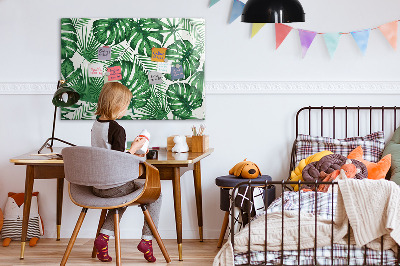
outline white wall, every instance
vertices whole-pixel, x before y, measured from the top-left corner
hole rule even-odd
[[[398,81],[399,52],[394,52],[379,31],[372,31],[367,53],[363,58],[351,36],[345,35],[342,39],[334,59],[330,60],[321,36],[317,37],[305,59],[302,59],[297,30],[291,33],[278,51],[274,51],[275,41],[273,25],[267,25],[253,39],[249,38],[251,26],[237,21],[231,25],[227,24],[231,0],[222,0],[209,10],[207,0],[178,0],[114,1],[115,8],[111,6],[110,1],[100,0],[96,1],[0,0],[0,82],[12,84],[24,82],[57,82],[60,70],[59,42],[60,36],[60,17],[206,17],[206,81]],[[216,151],[202,162],[203,204],[205,238],[218,238],[223,215],[219,208],[219,192],[214,182],[215,177],[226,174],[235,163],[247,157],[259,165],[263,174],[270,174],[276,181],[284,178],[288,170],[290,147],[294,137],[294,114],[300,107],[311,105],[398,105],[399,95],[359,94],[338,95],[333,92],[327,95],[309,94],[210,94],[206,95],[206,123],[211,145]],[[24,187],[25,168],[8,163],[9,158],[37,149],[51,133],[52,113],[51,95],[39,95],[34,93],[28,95],[0,94],[0,207],[4,207],[7,191],[22,192]],[[302,0],[307,22],[292,26],[321,32],[357,30],[375,26],[398,19],[399,2],[386,0],[378,2],[370,0],[338,1],[328,3],[324,1]],[[191,125],[203,123],[203,121],[121,121],[131,139],[144,127],[152,133],[153,146],[165,146],[167,136],[178,133],[189,134]],[[37,180],[33,189],[40,192],[40,209],[46,228],[46,237],[55,237],[56,180]],[[197,238],[197,223],[192,176],[187,172],[182,178],[183,237],[188,238]],[[91,121],[65,121],[57,120],[56,136],[79,145],[90,145]],[[163,180],[162,187],[164,198],[159,229],[163,238],[175,238],[175,226],[171,182]],[[142,220],[139,208],[131,208],[121,222],[123,238],[139,238]],[[71,203],[65,190],[61,237],[69,237],[80,210]],[[92,237],[97,223],[99,212],[90,210],[79,237]]]

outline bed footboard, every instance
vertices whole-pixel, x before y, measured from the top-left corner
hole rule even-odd
[[[259,218],[264,215],[265,224],[263,226],[265,243],[263,244],[264,250],[257,250],[256,256],[253,256],[254,250],[252,250],[252,227],[255,219],[249,219],[247,226],[248,234],[247,251],[240,254],[244,259],[238,265],[400,265],[400,252],[395,256],[393,251],[384,251],[383,238],[381,236],[380,251],[372,251],[365,246],[357,249],[358,254],[363,254],[363,259],[360,260],[360,256],[357,257],[357,263],[353,264],[352,256],[357,253],[350,241],[350,224],[348,224],[348,229],[346,239],[346,245],[342,246],[342,253],[338,254],[334,241],[334,222],[335,198],[337,194],[334,192],[338,187],[338,182],[320,182],[284,181],[254,181],[250,180],[239,184],[232,191],[233,196],[238,188],[245,186],[261,188],[265,190],[266,198],[268,198],[268,187],[274,184],[277,188],[280,186],[282,190],[281,197],[276,199],[274,203],[281,203],[280,211],[282,212],[281,227],[280,250],[274,250],[273,253],[280,255],[272,259],[268,246],[270,239],[268,239],[268,216],[272,214],[267,212],[267,202],[265,202],[265,213],[256,217]],[[323,192],[318,192],[319,185],[330,185],[332,188],[332,193],[325,193],[324,197],[331,197],[329,204],[330,220],[331,233],[330,246],[330,256],[327,256],[327,249],[329,252],[329,244],[323,251],[325,255],[323,262],[316,257],[320,247],[317,246],[318,241],[317,222],[319,201],[318,196]],[[306,250],[301,250],[302,242],[302,237],[300,227],[302,222],[301,217],[302,196],[306,194],[300,190],[296,192],[288,191],[285,185],[292,185],[292,184],[313,186],[313,190],[308,192],[309,193],[307,205],[313,204],[314,213],[315,218],[314,247]],[[285,203],[285,192],[290,193],[298,198],[298,207],[296,211],[298,215],[298,221],[297,250],[291,249],[290,254],[292,254],[291,261],[286,261],[285,244],[285,223],[284,214],[286,210]],[[231,205],[231,226],[230,239],[233,249],[235,250],[234,218],[235,216],[234,199],[232,196]],[[252,198],[252,188],[250,191],[250,198]],[[258,256],[258,260],[253,258]],[[265,260],[260,260],[261,256]],[[367,256],[373,256],[371,259]]]

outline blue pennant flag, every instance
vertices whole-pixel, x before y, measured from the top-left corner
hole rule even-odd
[[[361,51],[363,55],[365,54],[367,47],[370,33],[370,29],[365,29],[367,30],[357,31],[351,32],[352,35],[357,44]]]
[[[341,35],[340,33],[325,33],[323,35],[327,48],[331,58],[333,57],[335,51],[336,51]]]
[[[209,8],[210,7],[212,6],[221,0],[210,0]]]
[[[229,23],[231,23],[235,20],[240,16],[241,16],[243,10],[245,5],[244,3],[238,0],[233,0],[233,4],[231,14],[229,21]]]

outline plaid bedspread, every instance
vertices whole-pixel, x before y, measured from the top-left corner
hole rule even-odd
[[[266,214],[275,212],[282,211],[282,202],[284,210],[298,210],[315,214],[327,219],[332,219],[332,207],[335,215],[336,201],[336,194],[317,192],[317,197],[315,197],[315,192],[294,192],[290,191],[284,193],[283,197],[277,198],[269,207]],[[316,255],[317,265],[381,265],[381,252],[362,247],[358,247],[354,245],[350,245],[350,255],[349,257],[348,245],[333,244],[333,263],[332,260],[332,247],[328,246],[316,249]],[[283,265],[298,265],[298,260],[300,257],[300,265],[314,265],[314,249],[305,249],[300,251],[299,257],[297,250],[287,251],[283,251]],[[263,252],[250,252],[250,265],[256,265],[260,264],[265,265],[265,254],[267,257],[266,265],[281,265],[281,251],[267,251],[267,253]],[[385,250],[383,253],[383,265],[395,265],[396,259],[394,252],[391,250]],[[242,253],[240,254],[235,254],[235,265],[248,265],[248,253]],[[256,219],[261,215],[265,215],[265,213],[253,217]]]

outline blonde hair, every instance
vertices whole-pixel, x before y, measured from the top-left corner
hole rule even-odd
[[[129,89],[125,86],[120,83],[116,82],[108,82],[104,84],[104,85],[100,93],[97,106],[96,115],[104,116],[112,120],[116,120],[123,107],[125,107],[131,100],[133,95]]]

